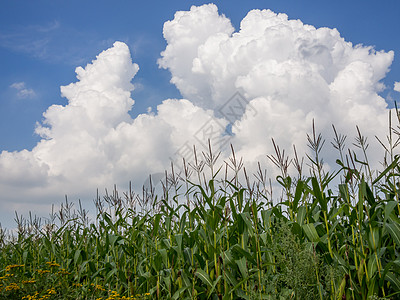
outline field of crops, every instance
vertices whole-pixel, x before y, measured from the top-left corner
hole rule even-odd
[[[230,160],[218,165],[218,156],[211,151],[197,154],[194,162],[186,164],[182,173],[168,172],[163,183],[163,193],[155,195],[153,187],[139,195],[129,191],[120,195],[116,190],[96,199],[97,218],[89,221],[86,211],[67,202],[44,225],[39,218],[17,216],[18,232],[12,237],[4,230],[0,229],[0,299],[340,299],[400,299],[400,212],[399,197],[400,157],[394,154],[399,141],[395,129],[391,129],[387,141],[381,141],[386,153],[381,171],[375,172],[368,167],[367,140],[360,133],[355,143],[363,157],[357,156],[346,148],[344,136],[337,134],[332,144],[338,150],[337,171],[325,172],[320,155],[324,143],[322,137],[314,131],[308,138],[311,154],[303,160],[296,156],[289,158],[274,142],[275,154],[268,156],[281,173],[270,182],[263,170],[248,176],[241,160],[235,156],[233,148]],[[278,185],[277,192],[271,193]]]

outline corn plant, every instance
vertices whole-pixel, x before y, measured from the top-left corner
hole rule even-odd
[[[138,194],[130,190],[120,195],[116,187],[113,191],[95,199],[97,215],[95,220],[89,220],[86,212],[79,203],[77,210],[68,200],[45,222],[36,217],[24,218],[16,213],[17,233],[8,235],[5,229],[0,228],[0,299],[380,299],[398,299],[400,295],[400,209],[399,198],[400,156],[396,155],[395,149],[399,143],[399,129],[390,127],[387,143],[380,141],[386,152],[382,170],[378,173],[371,170],[367,154],[368,143],[357,127],[358,137],[353,145],[363,153],[361,158],[352,151],[345,152],[346,137],[337,133],[334,127],[335,138],[332,144],[339,152],[338,169],[330,173],[324,171],[321,151],[325,142],[313,125],[312,133],[307,136],[310,151],[306,158],[310,175],[305,175],[304,159],[299,159],[295,147],[293,160],[273,141],[275,153],[268,157],[281,173],[275,180],[268,179],[260,164],[254,178],[248,175],[241,159],[237,159],[233,147],[230,159],[219,165],[219,154],[214,154],[210,143],[208,152],[199,154],[194,147],[195,162],[183,162],[183,172],[166,172],[161,195],[155,195],[151,180],[149,189]],[[273,199],[273,186],[281,192],[276,193],[280,197]],[[290,167],[297,171],[297,176],[293,176]]]

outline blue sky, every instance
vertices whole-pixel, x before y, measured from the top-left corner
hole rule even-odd
[[[36,121],[42,120],[42,114],[50,104],[65,104],[66,100],[61,98],[59,87],[76,81],[74,70],[77,66],[86,65],[99,53],[110,46],[117,40],[126,42],[130,48],[134,60],[141,68],[135,80],[143,86],[132,94],[136,102],[132,115],[145,112],[148,106],[155,106],[164,99],[172,97],[180,97],[179,91],[169,82],[171,75],[167,70],[159,69],[156,62],[166,44],[162,34],[163,23],[173,18],[175,12],[179,10],[188,10],[191,6],[210,2],[204,1],[63,1],[18,1],[5,0],[0,3],[0,149],[9,151],[31,149],[39,139],[33,132]],[[265,1],[216,1],[220,12],[229,17],[237,31],[241,20],[250,9],[263,9],[268,8],[276,12],[286,13],[292,19],[300,19],[303,23],[321,27],[337,28],[343,37],[354,44],[374,45],[377,50],[394,50],[395,56],[390,72],[383,82],[390,87],[394,81],[400,81],[400,41],[398,34],[400,27],[400,2],[395,0],[381,1]],[[32,89],[36,95],[23,98],[17,96],[18,90],[9,86],[19,82],[24,82],[27,89]],[[392,98],[399,99],[398,94],[389,93]],[[388,91],[383,91],[383,95],[387,96]]]
[[[130,180],[139,190],[150,174],[163,174],[172,161],[177,164],[184,158],[183,150],[195,144],[201,147],[209,138],[216,142],[228,139],[228,143],[216,147],[221,153],[220,162],[229,161],[231,142],[238,157],[243,157],[249,175],[256,169],[259,162],[268,169],[270,178],[276,178],[276,173],[265,155],[272,153],[271,137],[290,154],[293,144],[301,155],[307,154],[306,136],[314,119],[324,137],[332,138],[332,123],[342,133],[348,136],[348,148],[352,147],[357,125],[370,141],[370,159],[378,168],[383,148],[372,137],[386,135],[388,113],[392,111],[394,100],[400,100],[400,41],[398,34],[400,27],[400,2],[396,0],[377,1],[313,1],[309,0],[215,1],[214,5],[204,1],[102,1],[53,1],[0,0],[0,191],[0,224],[11,228],[14,210],[27,214],[30,210],[40,215],[47,215],[52,203],[60,203],[67,194],[72,201],[82,200],[84,205],[91,203],[97,189],[112,188],[115,183],[124,191]],[[336,150],[327,142],[324,151],[327,170],[335,167]],[[233,121],[220,108],[238,107],[236,101],[244,108]],[[232,135],[226,136],[226,128],[230,128]]]

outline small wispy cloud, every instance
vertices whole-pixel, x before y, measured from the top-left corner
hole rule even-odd
[[[45,32],[43,33],[50,32],[56,30],[60,28],[60,22],[56,20],[53,21],[43,25],[34,25],[30,26],[32,30],[39,32]]]
[[[395,82],[394,85],[394,90],[398,92],[400,92],[400,82]]]
[[[34,98],[36,95],[35,91],[33,89],[27,88],[25,82],[16,82],[10,85],[10,87],[18,91],[17,92],[17,97],[21,99],[27,99]]]
[[[17,52],[24,53],[28,54],[40,59],[45,59],[49,56],[48,53],[48,48],[51,41],[55,35],[61,24],[57,21],[53,21],[42,25],[32,25],[15,28],[11,28],[5,29],[0,33],[0,46]]]
[[[0,31],[0,48],[4,48],[17,53],[22,54],[50,63],[61,63],[75,66],[86,62],[90,59],[92,54],[100,50],[105,48],[103,41],[99,39],[97,35],[82,29],[63,24],[57,20],[49,22],[44,22],[41,24],[34,24],[22,26],[7,26]],[[106,48],[112,44],[111,40],[106,43]]]

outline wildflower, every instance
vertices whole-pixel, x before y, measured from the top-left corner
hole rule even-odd
[[[44,270],[38,269],[37,271],[39,275],[42,275],[46,273],[50,273],[50,271],[48,270]]]
[[[5,271],[8,272],[12,269],[15,268],[22,267],[25,265],[21,265],[13,264],[15,265],[10,265],[6,266]]]
[[[120,295],[115,291],[111,291],[111,295],[105,300],[114,300],[118,299]]]
[[[30,295],[24,296],[21,298],[22,300],[26,299],[27,300],[37,300],[37,297],[39,293],[37,292],[36,291],[34,295]]]
[[[22,297],[22,299],[33,300],[38,300],[37,296],[38,296],[39,293],[37,292],[36,291],[34,295],[29,295]],[[41,297],[40,299],[42,299]]]
[[[21,288],[15,283],[11,283],[10,285],[5,287],[6,292],[7,291],[18,290]]]
[[[98,284],[96,284],[95,287],[95,289],[103,291],[105,291],[105,288]]]
[[[61,270],[57,272],[57,274],[64,275],[70,275],[71,273],[67,271],[63,268]]]
[[[29,280],[23,280],[22,283],[25,284],[34,283],[37,281],[33,279]]]
[[[51,262],[46,262],[46,264],[50,267],[59,267],[61,266],[54,261],[49,261]]]

